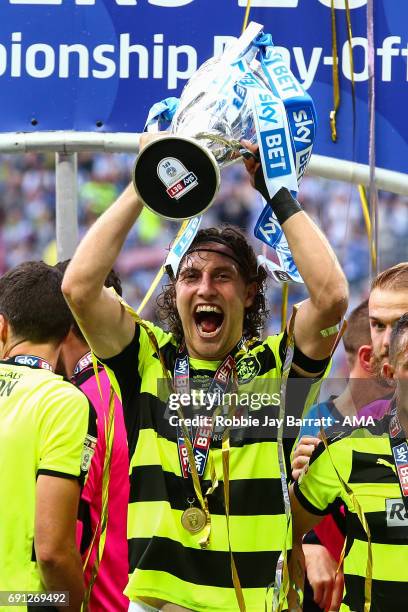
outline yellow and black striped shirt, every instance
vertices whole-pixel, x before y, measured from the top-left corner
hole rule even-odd
[[[220,435],[211,445],[219,485],[208,498],[211,517],[211,535],[209,545],[204,551],[199,544],[200,534],[193,535],[184,529],[181,523],[181,515],[188,506],[187,499],[194,496],[191,480],[183,478],[180,467],[175,429],[169,425],[168,409],[162,392],[164,388],[162,366],[144,328],[137,326],[135,336],[131,344],[119,355],[104,361],[111,378],[120,388],[129,442],[131,487],[128,518],[130,578],[126,593],[131,600],[142,597],[151,597],[173,602],[193,610],[232,611],[238,608],[232,581],[224,502]],[[265,588],[274,581],[276,567],[287,532],[276,438],[277,427],[232,428],[230,439],[230,541],[248,612],[264,610]],[[236,362],[241,391],[279,397],[280,380],[286,344],[286,333],[251,343],[248,353]],[[155,335],[168,372],[173,375],[177,346],[172,335],[146,322]],[[190,375],[194,382],[213,378],[219,362],[190,359]],[[279,400],[271,405],[256,408],[253,412],[262,424],[266,417],[279,417]],[[204,493],[211,484],[208,463],[201,482]]]
[[[344,501],[346,508],[346,522],[347,544],[344,566],[345,576],[345,589],[341,611],[364,612],[364,589],[367,563],[368,539],[358,517],[353,499],[346,493],[333,467],[333,462],[340,475],[351,489],[365,515],[369,527],[373,559],[371,601],[371,612],[388,612],[406,609],[408,598],[408,520],[401,497],[399,482],[396,473],[388,433],[389,415],[375,424],[356,429],[345,437],[329,440],[329,452],[321,443],[312,456],[309,467],[295,486],[295,493],[300,503],[310,512],[317,514],[325,514],[330,511],[330,506],[338,497]]]

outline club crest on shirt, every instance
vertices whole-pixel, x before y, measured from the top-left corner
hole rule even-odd
[[[249,355],[241,358],[236,365],[236,368],[238,377],[238,381],[240,384],[249,382],[253,380],[258,374],[261,368],[261,366],[257,358],[253,355]]]

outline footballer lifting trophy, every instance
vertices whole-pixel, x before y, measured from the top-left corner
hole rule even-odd
[[[152,107],[146,126],[148,130],[157,130],[164,108],[171,119],[169,131],[163,137],[148,144],[137,158],[133,177],[136,191],[146,206],[154,212],[166,218],[179,220],[192,218],[204,212],[213,202],[220,186],[220,169],[235,161],[242,155],[253,155],[241,145],[242,138],[257,144],[270,198],[282,187],[286,187],[296,196],[298,184],[310,158],[315,135],[316,119],[313,102],[293,75],[274,46],[270,35],[262,33],[262,25],[252,22],[239,39],[218,58],[212,58],[203,64],[186,84],[178,103],[169,108],[166,100]]]

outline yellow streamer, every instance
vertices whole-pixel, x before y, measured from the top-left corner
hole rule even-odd
[[[331,0],[331,19],[332,41],[332,53],[333,67],[332,65],[334,109],[330,113],[330,121],[332,142],[336,142],[338,137],[337,131],[336,118],[340,105],[340,100],[339,69],[338,46],[337,41],[336,18],[336,10],[334,4],[334,0]],[[351,15],[350,11],[349,0],[345,0],[347,31],[351,80],[352,93],[353,111],[353,127],[355,119],[355,90],[354,67],[354,63],[352,41]],[[353,128],[353,144],[354,142],[354,126]]]
[[[90,581],[85,594],[82,608],[83,612],[87,612],[92,589],[98,575],[100,564],[102,560],[106,541],[108,521],[108,509],[109,489],[112,454],[114,434],[114,423],[115,405],[114,407],[115,394],[113,388],[111,388],[109,403],[109,411],[108,422],[105,418],[105,453],[102,477],[102,502],[101,513],[93,535],[92,540],[83,568],[85,569],[89,561],[91,553],[95,544],[96,536],[99,532],[99,541],[96,550],[96,556],[92,567]]]
[[[224,494],[225,508],[229,550],[230,554],[232,578],[236,596],[240,612],[246,612],[246,607],[240,582],[233,555],[231,545],[230,538],[229,515],[229,498],[230,494],[229,485],[229,459],[230,453],[229,432],[229,428],[223,433],[222,444],[222,456],[224,480]]]
[[[354,62],[352,40],[351,13],[350,13],[349,0],[345,0],[346,12],[347,33],[349,54],[349,58],[351,79],[352,98],[353,116],[353,159],[355,156],[355,132],[356,110],[355,78],[354,77]]]
[[[373,562],[372,557],[371,534],[366,518],[361,506],[349,485],[343,479],[337,469],[331,456],[327,439],[324,429],[322,426],[320,430],[322,440],[328,453],[330,459],[335,472],[346,494],[349,498],[364,530],[367,537],[367,544],[368,548],[367,555],[366,573],[364,589],[364,612],[370,612],[371,606],[372,576]],[[345,544],[343,547],[342,556],[343,556],[345,549]],[[341,564],[342,559],[340,561]]]
[[[288,488],[286,477],[285,460],[283,444],[283,427],[278,429],[277,440],[277,448],[282,487],[282,491],[286,518],[286,526],[282,556],[281,584],[279,588],[276,582],[273,586],[273,595],[272,612],[282,612],[286,605],[286,599],[289,591],[290,581],[287,558],[288,554],[287,548],[288,538],[291,522],[291,512]],[[298,305],[294,305],[292,315],[289,322],[287,339],[286,344],[286,354],[284,362],[282,365],[282,375],[280,387],[280,397],[279,418],[284,422],[286,411],[286,403],[288,379],[292,364],[294,352],[294,326]],[[267,599],[270,587],[268,587],[265,594],[265,609],[267,609]]]
[[[286,329],[287,314],[288,300],[289,286],[286,282],[282,284],[281,308],[281,332],[282,332]]]
[[[331,0],[331,18],[332,40],[332,54],[333,64],[332,69],[333,85],[334,108],[330,113],[331,138],[333,142],[337,141],[336,115],[340,105],[340,91],[339,80],[338,57],[337,37],[336,26],[336,12],[334,6],[334,0]]]
[[[247,27],[251,8],[251,0],[247,0],[247,4],[245,14],[243,23],[242,32],[243,33]]]
[[[370,215],[368,200],[365,187],[363,185],[359,185],[358,187],[362,209],[364,219],[366,227],[367,235],[370,247],[370,253],[372,265],[372,269],[376,269],[377,255],[375,242],[372,239],[372,229]]]
[[[140,315],[149,301],[161,280],[164,274],[164,266],[162,265],[156,275],[152,282],[150,287],[137,309],[137,313]]]
[[[349,51],[350,65],[351,80],[353,92],[353,98],[354,96],[355,81],[354,78],[354,61],[353,54],[352,39],[351,16],[349,2],[349,0],[345,0],[346,9],[346,13],[347,31]]]
[[[157,287],[161,280],[165,272],[164,265],[162,265],[156,275],[152,282],[150,287],[139,306],[136,310],[137,314],[140,315],[152,296]],[[180,236],[182,234],[188,223],[188,220],[184,220],[173,242],[174,243]]]

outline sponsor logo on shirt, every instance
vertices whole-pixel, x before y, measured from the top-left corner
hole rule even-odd
[[[387,527],[395,528],[396,527],[408,527],[408,514],[406,510],[403,502],[401,498],[393,498],[391,499],[386,499],[386,515]]]
[[[397,467],[399,480],[404,497],[408,497],[408,446],[406,442],[404,442],[392,448],[395,462]]]
[[[89,434],[87,434],[84,443],[81,459],[81,472],[88,472],[91,462],[93,456],[95,451],[97,439]]]

